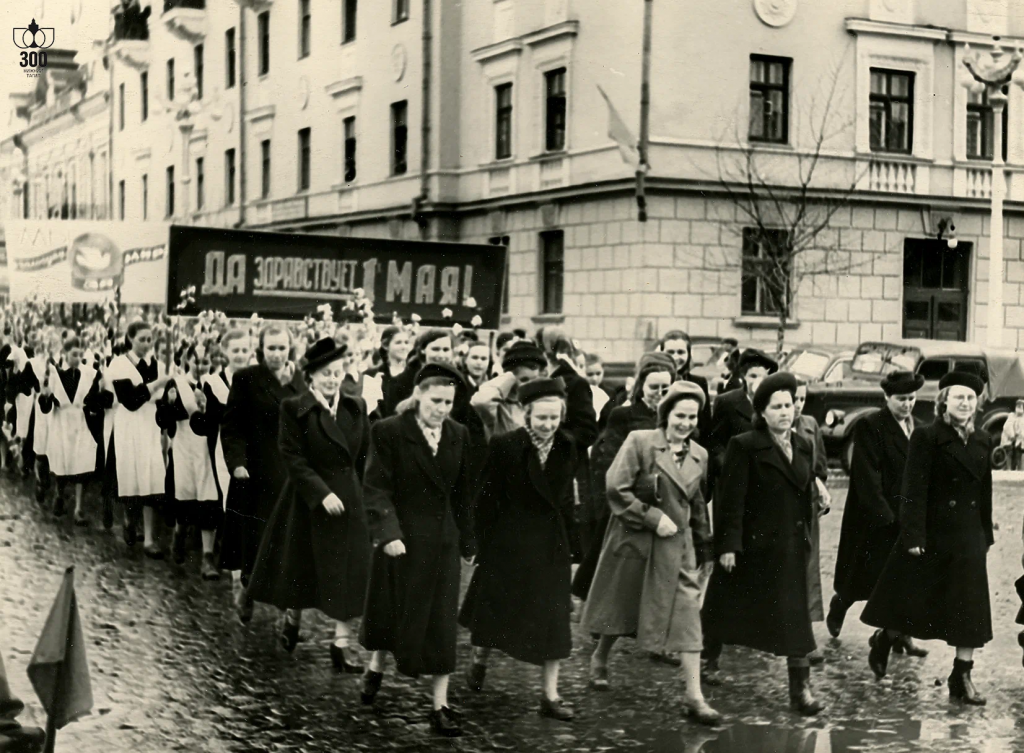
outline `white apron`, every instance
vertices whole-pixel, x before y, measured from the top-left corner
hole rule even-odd
[[[176,501],[218,501],[217,483],[206,437],[195,434],[191,428],[189,418],[177,422],[175,435],[170,443],[173,454],[174,494]],[[174,376],[174,383],[189,417],[199,410],[193,392],[194,388],[180,372]]]
[[[51,365],[50,383],[54,395],[60,404],[54,407],[49,415],[49,435],[47,453],[51,471],[58,477],[75,476],[94,472],[96,464],[96,442],[87,424],[84,409],[84,401],[92,387],[97,375],[95,370],[86,366],[79,367],[80,377],[74,398],[70,399],[59,376]]]
[[[32,449],[37,457],[47,456],[48,450],[49,429],[51,416],[42,412],[38,404],[37,396],[33,396],[33,404],[32,411],[35,417]],[[44,357],[35,357],[29,360],[41,387],[46,377],[48,365]]]
[[[220,428],[218,426],[213,459],[216,475],[222,494],[222,508],[226,510],[228,493],[231,479],[231,475],[224,456],[220,433]],[[213,375],[205,375],[200,378],[201,386],[209,385],[214,396],[222,406],[226,406],[230,391],[230,387],[218,373]]]
[[[161,442],[161,431],[156,422],[156,406],[152,397],[136,411],[130,411],[118,404],[113,410],[112,433],[115,451],[119,497],[150,496],[165,493],[165,468]],[[137,368],[125,354],[113,359],[107,371],[107,377],[113,392],[113,382],[128,379],[134,387],[143,384],[143,379]]]

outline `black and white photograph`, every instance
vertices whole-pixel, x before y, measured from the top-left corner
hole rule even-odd
[[[322,751],[462,751],[466,753],[1024,753],[1024,0],[25,0],[0,6],[0,102],[0,753],[318,753]]]

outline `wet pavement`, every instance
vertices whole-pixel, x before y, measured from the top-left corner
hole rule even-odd
[[[944,683],[952,663],[952,649],[932,641],[926,660],[893,656],[888,678],[876,683],[866,664],[868,628],[858,621],[861,604],[851,610],[839,642],[829,639],[823,625],[814,626],[827,663],[813,670],[814,688],[828,707],[817,719],[803,720],[787,710],[785,661],[742,649],[726,648],[722,667],[730,677],[722,688],[708,689],[709,701],[729,718],[721,730],[705,730],[685,721],[681,709],[683,685],[677,671],[634,654],[631,641],[622,641],[612,655],[610,694],[588,692],[586,666],[592,643],[574,624],[576,649],[562,669],[561,692],[575,706],[578,720],[570,725],[538,718],[539,670],[504,658],[494,660],[482,695],[470,694],[459,676],[452,679],[452,703],[464,716],[466,736],[452,742],[431,737],[424,714],[429,704],[429,681],[399,678],[390,667],[375,710],[359,705],[359,678],[334,674],[327,653],[333,626],[308,613],[303,628],[306,640],[289,656],[276,646],[277,612],[258,605],[253,623],[243,628],[232,616],[230,578],[202,583],[196,551],[182,568],[126,552],[119,538],[96,529],[75,529],[69,520],[54,521],[32,499],[27,486],[6,476],[0,478],[0,647],[14,689],[28,704],[21,722],[43,726],[45,719],[24,672],[66,566],[73,563],[95,698],[94,714],[62,730],[56,750],[80,753],[195,751],[244,753],[323,750],[598,751],[638,750],[665,753],[817,753],[931,751],[1024,752],[1024,673],[1014,620],[1018,604],[1012,584],[1020,572],[1023,485],[999,483],[996,495],[997,541],[988,558],[996,640],[976,655],[975,682],[990,702],[983,710],[950,705]],[[845,490],[840,482],[833,488],[834,510],[823,522],[823,580],[828,600]],[[460,638],[460,667],[468,665],[468,639]]]

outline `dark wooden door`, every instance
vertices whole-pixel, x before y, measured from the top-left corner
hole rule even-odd
[[[969,264],[971,244],[960,242],[956,249],[950,249],[945,240],[927,239],[906,239],[904,246],[904,282],[903,337],[965,341],[967,333],[967,315],[969,299]]]

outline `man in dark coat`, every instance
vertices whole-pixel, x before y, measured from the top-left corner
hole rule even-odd
[[[900,493],[910,438],[914,428],[913,409],[916,403],[917,392],[924,384],[923,378],[908,371],[897,371],[887,375],[880,384],[886,396],[886,407],[858,422],[854,429],[854,448],[850,474],[850,484],[843,517],[834,580],[834,593],[825,622],[832,637],[839,636],[847,610],[856,602],[868,599],[899,536]],[[901,636],[893,647],[914,656],[926,656],[927,651],[914,645],[911,638]]]

